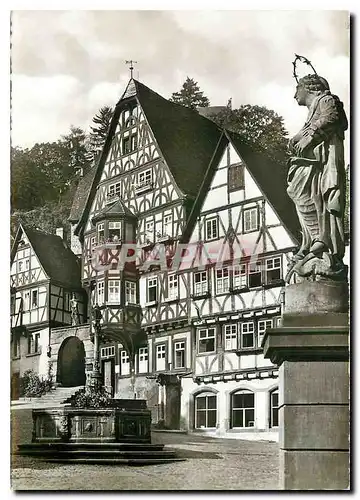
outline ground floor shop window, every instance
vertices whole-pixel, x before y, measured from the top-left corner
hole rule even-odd
[[[217,413],[217,398],[215,394],[208,392],[204,392],[199,394],[195,397],[195,429],[208,428],[212,428],[216,427]]]
[[[270,427],[278,427],[279,423],[278,417],[279,395],[278,389],[274,389],[270,394]]]
[[[232,394],[231,399],[231,428],[239,428],[254,427],[255,413],[255,408],[254,393],[250,391],[246,390],[241,390]]]

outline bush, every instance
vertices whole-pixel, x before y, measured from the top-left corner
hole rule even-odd
[[[20,379],[20,397],[39,397],[48,392],[52,389],[52,378],[41,378],[31,369],[26,371]]]
[[[96,390],[90,387],[89,388],[81,389],[75,393],[75,395],[71,397],[71,406],[82,408],[105,408],[111,406],[111,398],[107,391],[103,388]]]

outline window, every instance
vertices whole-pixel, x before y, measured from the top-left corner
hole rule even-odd
[[[229,167],[228,172],[228,192],[244,189],[245,185],[244,184],[244,166],[242,165],[233,165]]]
[[[130,366],[129,357],[127,351],[123,350],[121,350],[120,353],[120,371],[121,375],[129,375],[130,373]]]
[[[39,349],[40,333],[33,333],[35,334],[31,334],[28,338],[28,354],[34,354],[39,353]]]
[[[125,296],[126,302],[131,304],[135,304],[137,303],[136,292],[136,283],[131,281],[125,281]]]
[[[99,223],[97,227],[97,232],[98,244],[103,244],[105,239],[104,227],[104,223]]]
[[[154,239],[154,221],[152,220],[145,222],[145,224],[146,240],[151,241],[155,240]]]
[[[243,213],[243,231],[244,233],[253,231],[258,230],[259,226],[258,208],[254,206],[254,208],[245,209]]]
[[[104,283],[103,281],[99,281],[97,284],[97,304],[99,305],[103,305],[104,303]]]
[[[260,262],[254,263],[249,262],[249,287],[256,287],[261,286],[262,282],[261,271],[261,264]]]
[[[279,393],[277,388],[270,393],[270,427],[278,427],[279,423],[278,415],[279,405]]]
[[[96,236],[92,236],[90,239],[90,253],[92,253],[92,251],[96,246],[97,242],[96,244]]]
[[[208,272],[204,271],[203,272],[199,272],[194,274],[194,295],[199,296],[203,295],[208,293],[208,286],[207,273]]]
[[[128,136],[123,138],[122,144],[123,148],[123,155],[128,154],[136,150],[137,148],[137,136],[136,132],[129,134]]]
[[[169,215],[165,215],[163,219],[163,236],[173,236],[172,223],[172,214],[167,214]]]
[[[28,311],[30,308],[30,292],[25,292],[24,294],[23,309],[24,311]]]
[[[228,268],[222,268],[224,269],[215,270],[216,274],[216,293],[218,294],[225,293],[229,291],[229,272]]]
[[[205,238],[206,240],[210,240],[218,238],[218,218],[216,217],[206,220],[206,229]]]
[[[180,368],[184,368],[185,366],[185,341],[176,341],[174,345],[174,367],[175,369]]]
[[[168,298],[174,300],[178,299],[178,276],[176,275],[169,275],[168,278]]]
[[[104,358],[115,356],[115,346],[107,346],[109,347],[105,347],[101,348],[101,357]]]
[[[20,356],[20,340],[19,338],[15,338],[13,342],[13,358],[19,358]]]
[[[148,278],[147,281],[147,302],[156,302],[157,300],[157,279],[156,277],[154,278]]]
[[[229,325],[225,325],[224,329],[225,337],[225,350],[233,350],[237,349],[237,343],[238,325],[236,324],[227,324]]]
[[[250,391],[246,390],[242,390],[232,394],[231,401],[231,428],[239,428],[254,427],[255,411],[254,393]]]
[[[267,259],[266,262],[266,280],[267,284],[269,284],[273,282],[281,279],[281,257],[274,257],[276,258]]]
[[[271,328],[272,326],[272,319],[267,319],[269,320],[259,320],[258,323],[258,346],[261,347],[262,341],[267,328]]]
[[[108,297],[107,301],[110,303],[116,303],[116,304],[120,303],[120,280],[109,280],[108,283]]]
[[[152,169],[148,169],[138,174],[138,185],[137,187],[139,188],[147,186],[152,185]]]
[[[10,314],[13,315],[15,314],[16,308],[16,299],[15,295],[12,294],[10,300]]]
[[[147,373],[148,371],[148,348],[146,347],[141,347],[143,348],[139,348],[138,355],[139,368],[138,369],[139,373]]]
[[[246,288],[247,286],[247,265],[245,264],[242,264],[234,266],[233,271],[233,289],[239,289]]]
[[[204,392],[199,394],[195,398],[195,428],[199,429],[204,428],[216,428],[217,412],[217,397],[212,393],[208,392]]]
[[[30,260],[27,258],[25,261],[25,269],[28,270],[29,270],[30,264]]]
[[[18,272],[22,272],[23,268],[23,261],[19,260],[18,263]]]
[[[121,184],[120,182],[115,184],[109,185],[108,189],[107,198],[109,199],[120,196],[121,194]]]
[[[246,322],[241,324],[241,348],[253,348],[255,344],[254,343],[254,322]]]
[[[33,290],[31,293],[31,308],[33,309],[38,307],[38,290]]]
[[[159,371],[161,370],[165,370],[166,366],[166,348],[165,344],[156,345],[156,370]]]
[[[132,224],[130,223],[126,223],[125,228],[125,241],[128,242],[133,242],[134,238],[134,229]]]
[[[199,329],[198,332],[198,353],[202,353],[213,352],[215,351],[215,328],[211,328],[207,329]]]
[[[114,242],[115,243],[120,241],[121,239],[121,222],[119,221],[109,221],[108,226],[108,238],[110,242]]]

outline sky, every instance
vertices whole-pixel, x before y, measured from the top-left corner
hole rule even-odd
[[[347,11],[262,11],[234,10],[228,11],[210,10],[188,11],[143,10],[83,11],[26,11],[16,10],[12,16],[11,78],[12,82],[12,142],[13,146],[30,147],[36,142],[55,141],[73,125],[88,130],[93,116],[104,105],[114,106],[120,97],[129,79],[130,73],[125,61],[131,59],[136,60],[134,77],[166,98],[181,87],[187,76],[196,80],[213,105],[225,105],[231,96],[234,109],[243,104],[262,105],[274,110],[284,118],[286,127],[291,135],[296,133],[306,119],[306,108],[298,106],[294,100],[295,80],[292,75],[292,63],[295,53],[306,56],[313,64],[317,72],[328,79],[333,93],[337,94],[344,103],[347,114],[349,110],[349,20]],[[307,74],[309,68],[300,65],[299,74]]]

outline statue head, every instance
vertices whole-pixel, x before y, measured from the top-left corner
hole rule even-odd
[[[329,85],[326,79],[316,74],[311,74],[303,77],[299,79],[294,97],[297,101],[299,105],[306,105],[306,99],[309,94],[317,95],[326,91],[330,91]]]

